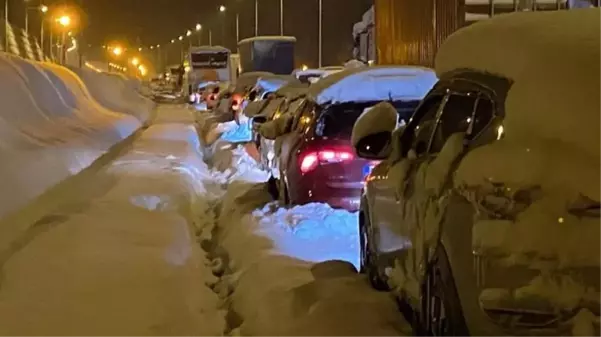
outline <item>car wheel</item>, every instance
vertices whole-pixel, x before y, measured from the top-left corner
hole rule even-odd
[[[421,305],[421,313],[420,334],[432,336],[468,336],[469,332],[462,313],[462,309],[453,278],[449,262],[442,246],[436,252],[427,270],[427,273],[422,286]]]
[[[388,291],[389,287],[384,277],[383,277],[380,269],[378,255],[374,250],[369,236],[369,218],[365,211],[361,211],[359,215],[359,228],[360,250],[360,272],[366,274],[371,285],[374,289],[382,291]]]

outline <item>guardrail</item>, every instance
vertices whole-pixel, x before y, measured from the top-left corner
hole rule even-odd
[[[25,59],[36,61],[42,61],[53,62],[47,55],[45,55],[38,41],[38,39],[30,35],[24,30],[9,23],[2,19],[0,19],[0,51],[19,56]]]

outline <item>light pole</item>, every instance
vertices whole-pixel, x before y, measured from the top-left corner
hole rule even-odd
[[[184,52],[183,41],[183,36],[180,35],[178,38],[178,39],[180,42],[180,64],[183,63],[184,56]]]
[[[209,35],[209,46],[212,46],[213,45],[212,40],[212,31],[210,28],[208,33]]]
[[[62,28],[61,51],[60,59],[62,64],[64,65],[65,60],[66,56],[65,54],[66,52],[65,43],[67,31],[67,27],[69,27],[71,23],[71,18],[67,15],[63,15],[57,19],[58,23],[62,26]]]
[[[258,36],[259,28],[259,20],[258,22],[259,14],[259,0],[255,0],[255,36]]]
[[[284,35],[284,7],[283,9],[284,4],[284,0],[280,0],[280,35]]]
[[[322,0],[319,0],[319,12],[318,29],[319,33],[318,42],[318,64],[321,69],[322,66],[322,32],[323,26],[322,28],[323,10],[323,5]]]
[[[191,39],[192,32],[191,30],[187,30],[186,35],[186,37],[188,38],[189,46],[189,50],[192,46],[192,37]]]
[[[226,20],[222,19],[221,26],[221,31],[222,29],[221,35],[221,39],[223,47],[224,46],[226,45],[225,40],[225,21]],[[219,6],[219,12],[225,14],[225,13],[227,9],[224,5],[220,5],[222,6]]]
[[[199,22],[197,25],[196,23],[195,29],[197,33],[198,39],[198,44],[199,46],[202,45],[202,26]]]
[[[42,14],[42,18],[40,24],[40,42],[42,49],[43,52],[44,48],[44,31],[45,15],[48,11],[48,7],[44,5],[42,5],[39,7]]]
[[[236,12],[235,24],[236,26],[236,46],[240,39],[239,21],[239,17],[240,18],[239,12]]]

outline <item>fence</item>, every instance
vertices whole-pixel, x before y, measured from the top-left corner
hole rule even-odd
[[[12,25],[4,20],[0,18],[0,51],[16,55],[29,60],[40,61],[44,61],[53,62],[50,58],[45,55],[38,41],[38,39],[30,35],[22,29]]]

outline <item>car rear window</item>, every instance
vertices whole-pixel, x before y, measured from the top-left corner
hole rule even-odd
[[[323,109],[317,122],[316,130],[316,134],[321,137],[338,138],[345,139],[350,138],[354,124],[358,118],[366,109],[375,106],[378,102],[370,102],[366,103],[347,103],[329,106]],[[412,115],[420,101],[398,101],[392,103],[397,110],[400,120],[407,122]]]

